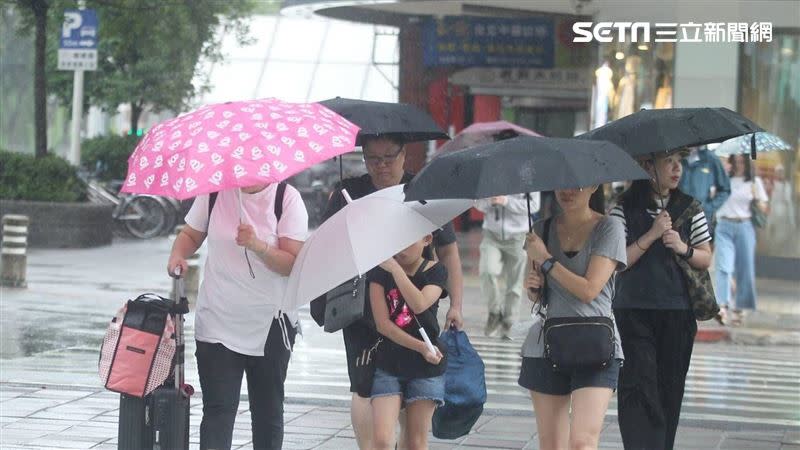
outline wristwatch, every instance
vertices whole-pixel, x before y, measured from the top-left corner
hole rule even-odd
[[[692,258],[694,252],[694,248],[693,247],[689,245],[686,253],[682,255],[680,255],[683,259],[687,260]]]
[[[547,277],[548,273],[552,270],[556,261],[555,257],[551,257],[543,262],[540,269],[543,275]]]

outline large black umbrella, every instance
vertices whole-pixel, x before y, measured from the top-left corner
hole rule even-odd
[[[490,143],[438,156],[420,171],[406,186],[406,201],[441,199],[480,199],[494,196],[583,187],[617,181],[649,178],[648,174],[624,151],[612,143],[597,141],[541,137],[521,136],[514,138]]]
[[[449,139],[449,135],[440,128],[428,113],[414,106],[401,103],[390,103],[359,100],[338,97],[318,102],[362,128],[357,137],[356,145],[361,145],[364,137],[390,134],[399,136],[403,142],[414,142],[438,139]]]
[[[580,139],[607,141],[614,143],[635,157],[724,141],[736,137],[757,132],[764,131],[761,127],[740,114],[723,107],[716,108],[682,108],[642,110],[612,122],[576,137]],[[755,149],[753,145],[751,157],[755,158]]]

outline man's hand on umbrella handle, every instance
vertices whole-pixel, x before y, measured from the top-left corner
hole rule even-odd
[[[454,327],[459,330],[463,329],[463,319],[462,312],[457,308],[451,307],[448,311],[446,317],[445,325],[445,329],[450,329],[448,328]]]

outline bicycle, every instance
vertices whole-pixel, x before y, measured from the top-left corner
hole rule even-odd
[[[141,239],[148,239],[170,231],[176,216],[175,209],[171,203],[158,196],[138,194],[122,195],[117,194],[84,171],[79,174],[87,186],[87,194],[90,201],[99,204],[115,205],[111,217],[131,236]],[[121,182],[116,183],[121,186]]]

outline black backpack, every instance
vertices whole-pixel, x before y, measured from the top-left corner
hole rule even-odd
[[[279,222],[282,216],[283,206],[283,201],[286,188],[286,182],[279,182],[275,196],[274,213],[278,222]],[[218,192],[214,192],[209,195],[208,212],[209,224],[210,222],[211,213],[215,204],[217,198]]]

